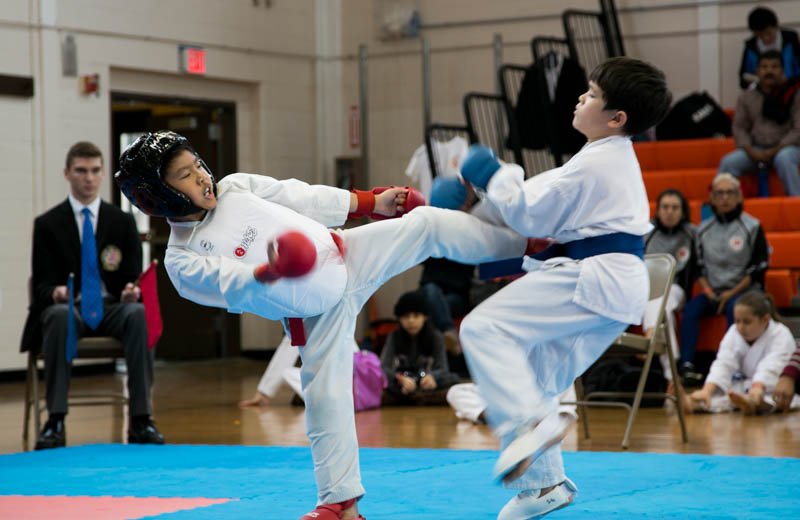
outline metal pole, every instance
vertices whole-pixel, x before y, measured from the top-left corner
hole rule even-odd
[[[423,107],[423,138],[426,134],[427,128],[431,122],[431,113],[432,109],[431,96],[431,74],[430,45],[428,40],[423,38],[422,41],[422,53]]]
[[[362,43],[359,47],[359,89],[361,148],[361,163],[363,188],[370,186],[369,178],[368,129],[368,111],[367,106],[368,100],[367,91],[368,87],[367,64],[367,46]]]
[[[495,33],[493,39],[494,54],[495,88],[496,95],[502,95],[500,75],[503,62],[503,42],[501,34]],[[506,135],[506,130],[502,110],[497,110],[495,114],[496,134],[497,138],[496,151],[499,157],[507,160],[508,158],[504,156],[504,146]]]
[[[498,33],[495,33],[493,38],[494,56],[495,84],[495,92],[499,95],[501,92],[499,74],[500,69],[503,63],[503,44],[502,35]]]

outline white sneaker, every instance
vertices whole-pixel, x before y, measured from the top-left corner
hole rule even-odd
[[[519,463],[528,458],[532,458],[531,463],[544,453],[548,449],[563,439],[566,435],[568,427],[576,420],[571,414],[555,412],[547,416],[533,428],[521,434],[515,439],[502,451],[494,468],[494,479],[501,479],[515,468]]]
[[[497,520],[526,520],[543,516],[548,513],[567,506],[571,504],[577,491],[577,487],[568,477],[543,497],[539,497],[540,490],[524,490],[510,500],[502,509],[498,515]]]

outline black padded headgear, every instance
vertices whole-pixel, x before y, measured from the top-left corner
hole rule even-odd
[[[195,206],[187,196],[167,184],[163,179],[164,158],[178,146],[191,146],[186,138],[174,132],[165,130],[143,135],[131,144],[120,156],[120,170],[113,175],[119,187],[132,204],[150,216],[181,217],[202,211],[202,208]],[[201,164],[211,177],[213,189],[216,195],[216,184],[213,174],[201,159]]]

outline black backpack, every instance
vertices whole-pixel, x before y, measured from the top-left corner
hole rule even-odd
[[[643,363],[633,356],[627,357],[612,356],[614,357],[603,357],[590,367],[582,377],[584,390],[584,396],[596,391],[623,392],[635,392],[643,369]],[[657,356],[653,361],[645,385],[644,392],[664,392],[667,386]],[[642,400],[641,407],[659,407],[663,405],[663,399],[649,398]],[[604,401],[620,401],[632,404],[634,398],[597,398],[591,400]]]
[[[731,122],[729,118],[715,100],[705,92],[695,92],[676,102],[662,122],[656,128],[656,140],[692,139],[725,136],[731,136]]]

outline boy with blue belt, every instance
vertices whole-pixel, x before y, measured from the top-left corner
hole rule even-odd
[[[559,445],[574,417],[558,412],[558,395],[566,390],[606,349],[629,324],[640,323],[648,299],[649,277],[642,259],[644,248],[642,237],[651,230],[648,201],[631,137],[658,123],[668,111],[671,98],[663,73],[645,62],[628,58],[613,58],[598,66],[590,75],[589,90],[579,98],[572,125],[587,137],[588,143],[567,164],[526,180],[521,166],[500,163],[487,147],[473,146],[461,168],[464,179],[481,190],[511,228],[524,235],[555,239],[557,244],[535,258],[527,257],[521,263],[525,274],[480,304],[462,322],[460,338],[471,374],[488,405],[487,417],[495,435],[501,439],[502,450],[494,471],[507,487],[522,490],[500,511],[499,520],[518,520],[538,517],[570,504],[578,488],[565,476]]]

